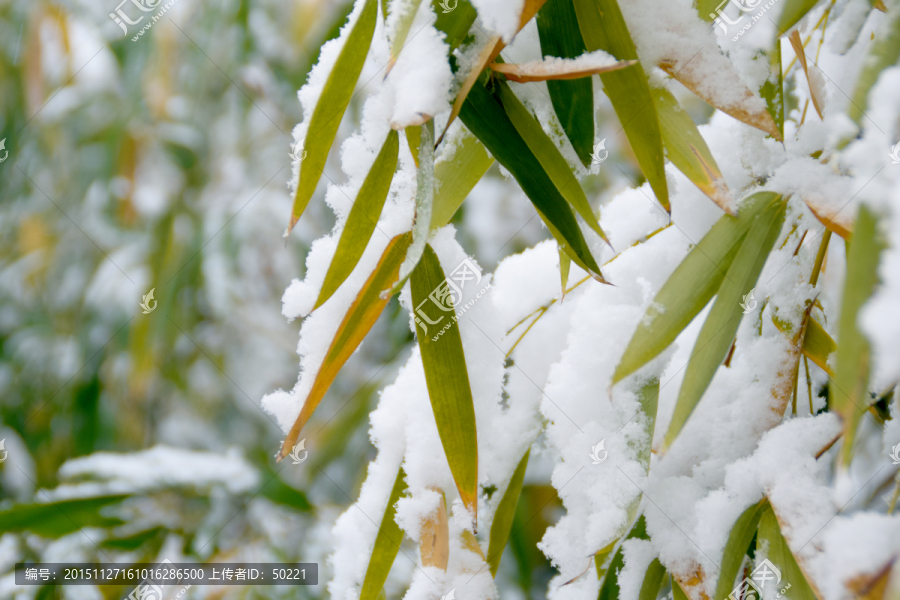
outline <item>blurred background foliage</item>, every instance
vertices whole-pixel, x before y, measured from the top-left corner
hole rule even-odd
[[[181,0],[136,42],[109,18],[115,0],[0,0],[0,134],[10,155],[0,166],[0,434],[7,456],[0,466],[0,598],[122,598],[131,590],[117,587],[14,587],[12,565],[19,561],[283,560],[320,562],[317,588],[192,588],[188,597],[324,597],[330,524],[357,496],[373,449],[367,440],[368,416],[379,391],[408,357],[413,337],[395,298],[358,354],[347,364],[307,431],[309,459],[300,466],[272,460],[283,434],[258,404],[264,393],[296,382],[298,322],[287,323],[280,313],[280,296],[291,279],[302,278],[308,245],[331,229],[335,217],[321,201],[325,181],[341,177],[335,148],[315,199],[290,239],[281,238],[289,215],[290,128],[302,118],[296,96],[324,41],[336,36],[350,9],[350,1]],[[485,269],[493,269],[499,259],[549,236],[516,186],[505,185],[496,165],[455,219],[462,237]],[[526,484],[500,577],[526,597],[542,597],[552,572],[535,545],[561,510],[552,486]],[[161,445],[185,449],[183,468],[189,473],[194,460],[218,459],[256,477],[252,486],[231,485],[228,477],[205,472],[192,484],[167,475],[164,463],[136,469],[129,484],[88,467],[59,470],[68,461],[95,454],[93,465],[127,465],[126,456]],[[353,129],[365,94],[357,94],[339,133],[341,140]],[[159,308],[145,315],[138,304],[152,288]],[[478,228],[487,211],[502,228]],[[413,566],[399,559],[394,569],[407,571]]]

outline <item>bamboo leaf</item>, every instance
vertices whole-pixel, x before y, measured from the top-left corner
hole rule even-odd
[[[547,86],[553,108],[562,126],[578,157],[585,166],[590,165],[594,134],[594,111],[593,86],[590,79],[567,81],[549,81]],[[583,54],[587,51],[578,26],[577,17],[571,0],[548,0],[538,13],[536,18],[542,55],[564,58],[574,58]]]
[[[377,600],[381,592],[400,547],[403,537],[403,533],[395,520],[396,504],[406,489],[403,470],[401,466],[398,473],[391,491],[374,545],[360,595],[360,600]]]
[[[789,592],[787,596],[793,600],[817,600],[817,596],[793,555],[782,533],[776,516],[770,505],[766,502],[766,508],[761,516],[758,533],[757,553],[772,563],[780,572],[780,579],[768,582],[766,585],[774,587],[773,596],[780,590],[789,585]]]
[[[449,52],[452,53],[460,44],[464,40],[477,16],[477,12],[468,0],[448,0],[448,4],[456,7],[448,11],[442,7],[441,0],[432,0],[432,7],[437,17],[434,25],[437,30],[446,33],[445,43],[449,45]]]
[[[799,31],[793,30],[789,36],[790,43],[800,63],[806,77],[811,99],[815,110],[821,120],[823,121],[822,102],[819,96],[819,89],[811,78],[804,48],[800,36]]]
[[[460,114],[461,119],[469,129],[485,146],[488,150],[516,179],[560,245],[576,264],[597,279],[604,282],[597,264],[590,251],[571,209],[537,158],[517,130],[501,104],[480,81],[471,91]]]
[[[49,538],[57,538],[85,527],[113,527],[124,523],[120,518],[103,516],[101,509],[118,503],[128,498],[128,495],[113,495],[88,498],[70,499],[47,503],[19,504],[0,510],[0,532],[28,532]]]
[[[782,55],[780,43],[775,43],[773,49],[766,54],[769,60],[769,76],[760,89],[760,96],[765,100],[768,111],[775,123],[776,127],[783,140],[784,130],[784,92],[782,66]]]
[[[425,518],[419,534],[420,540],[419,544],[420,554],[423,566],[438,568],[446,572],[449,560],[449,530],[446,507],[446,500],[441,490],[437,488],[428,488],[440,495],[440,500],[434,512]]]
[[[492,577],[496,575],[502,556],[503,551],[508,541],[520,495],[530,454],[530,448],[524,455],[517,466],[497,507],[491,527],[488,551],[488,560]]]
[[[444,146],[442,154],[435,162],[435,188],[432,215],[431,230],[434,231],[443,227],[450,221],[468,195],[494,162],[478,139],[464,127],[458,127]]]
[[[410,234],[401,234],[392,239],[387,246],[378,264],[363,286],[344,317],[317,373],[312,387],[304,402],[300,413],[287,436],[277,457],[279,461],[289,454],[299,439],[300,432],[327,391],[342,366],[357,348],[377,320],[387,303],[388,298],[381,298],[381,291],[395,280],[401,263],[411,242]]]
[[[669,160],[705,194],[727,213],[734,215],[736,211],[733,200],[718,166],[707,145],[690,116],[681,107],[672,93],[664,88],[653,89],[653,97],[659,119],[662,137]]]
[[[433,142],[434,128],[434,120],[430,120],[421,127],[420,143],[418,155],[419,165],[417,172],[417,185],[415,211],[415,220],[412,232],[412,242],[407,251],[406,257],[400,267],[397,280],[390,289],[383,292],[382,296],[386,298],[400,290],[412,273],[421,258],[426,245],[432,219],[432,209],[434,197],[434,146]]]
[[[717,292],[753,219],[764,207],[772,195],[763,193],[754,195],[747,199],[740,209],[738,217],[724,215],[688,254],[659,291],[639,324],[616,369],[612,381],[613,385],[635,371],[654,358],[672,343],[678,335],[708,303]]]
[[[405,44],[412,23],[420,6],[422,0],[395,0],[391,5],[391,12],[398,15],[395,27],[391,37],[391,55],[386,70],[385,78],[392,69],[397,59],[400,52]]]
[[[661,563],[658,558],[654,558],[646,570],[640,590],[638,600],[656,600],[658,595],[664,578],[666,574],[666,570]]]
[[[349,34],[327,79],[309,122],[304,148],[307,154],[305,159],[300,163],[299,175],[294,195],[289,230],[293,228],[305,209],[314,192],[325,166],[326,159],[362,69],[374,33],[377,17],[377,0],[360,0],[363,4],[361,11]]]
[[[417,335],[429,395],[437,427],[449,466],[464,505],[475,515],[477,510],[477,486],[478,456],[474,407],[459,329],[455,325],[455,313],[452,308],[448,311],[441,305],[429,299],[429,295],[444,284],[445,277],[437,256],[430,246],[426,245],[422,259],[411,276],[411,289],[414,309],[424,322],[435,326],[429,332],[425,323],[419,322],[426,331]],[[445,328],[442,336],[437,336],[435,327]]]
[[[316,308],[328,300],[352,272],[364,252],[375,229],[387,197],[397,164],[399,148],[399,137],[397,131],[391,130],[360,188],[347,219],[337,245],[335,253],[325,277],[321,290],[315,305]]]
[[[564,298],[566,293],[567,285],[571,264],[571,260],[567,254],[562,249],[558,249],[561,286],[561,302]]]
[[[657,199],[667,212],[671,212],[664,166],[663,144],[659,121],[645,72],[639,63],[632,67],[600,75],[606,93],[610,100],[629,141],[636,158]],[[603,50],[620,60],[638,60],[636,50],[616,0],[573,0],[580,30],[587,48],[592,51]]]
[[[817,4],[819,0],[783,0],[784,4],[776,26],[777,26],[780,35],[782,35],[795,25]]]
[[[893,11],[893,15],[888,14],[886,21],[875,41],[871,46],[868,55],[860,64],[860,72],[847,111],[848,116],[856,123],[860,123],[867,107],[869,92],[885,69],[894,65],[900,60],[900,13]]]
[[[608,566],[604,575],[598,596],[598,600],[617,600],[620,596],[620,589],[618,583],[618,575],[624,565],[624,557],[622,547],[622,541],[635,538],[649,540],[646,530],[645,518],[642,514],[635,523],[626,537],[618,543],[618,546]]]
[[[574,209],[601,238],[608,243],[608,239],[600,226],[583,190],[562,154],[544,131],[538,120],[532,115],[518,99],[505,82],[498,82],[498,96],[507,115],[517,131],[549,177],[559,192]]]
[[[858,325],[859,311],[872,294],[878,282],[877,271],[881,252],[884,246],[877,228],[877,217],[864,205],[860,205],[854,233],[850,241],[838,329],[838,338],[840,342],[837,347],[835,377],[830,381],[829,392],[831,406],[841,416],[844,423],[844,437],[840,456],[842,465],[847,468],[852,457],[856,430],[860,417],[869,405],[868,383],[870,368],[870,350],[869,343]]]
[[[828,373],[829,377],[834,377],[834,373],[829,363],[837,349],[837,345],[835,341],[814,318],[810,317],[808,320],[803,343],[803,353],[819,367]]]
[[[765,499],[748,507],[738,518],[732,527],[727,541],[724,550],[719,572],[719,577],[714,598],[723,600],[727,598],[734,588],[734,583],[750,544],[764,512],[768,507],[768,503]]]
[[[813,214],[827,229],[843,238],[845,240],[849,240],[852,234],[854,225],[852,215],[848,212],[840,210],[835,211],[834,207],[828,205],[817,198],[810,198],[801,196]]]
[[[784,218],[785,204],[779,195],[763,192],[769,201],[761,213],[756,216],[725,276],[717,293],[717,297],[701,329],[692,351],[669,427],[664,440],[664,449],[671,445],[693,411],[729,350],[742,317],[740,304],[742,297],[755,287],[758,277],[781,230]]]
[[[404,128],[405,133],[410,151],[413,157],[417,170],[419,165],[418,152],[421,141],[421,125],[411,125]]]
[[[610,72],[634,65],[638,61],[618,61],[610,64],[605,61],[596,61],[604,63],[593,66],[586,66],[579,62],[565,62],[545,60],[519,64],[505,63],[491,63],[490,68],[494,71],[504,74],[507,79],[518,83],[522,83],[555,80],[555,81],[587,78],[594,74],[598,74]]]

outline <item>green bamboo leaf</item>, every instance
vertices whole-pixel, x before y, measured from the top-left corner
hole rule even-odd
[[[662,287],[647,310],[616,369],[612,381],[613,385],[635,371],[654,358],[672,343],[678,335],[709,302],[718,290],[753,219],[771,199],[772,194],[762,193],[749,197],[741,207],[738,217],[724,215],[688,254]]]
[[[0,532],[30,532],[43,537],[57,538],[85,527],[113,527],[125,523],[120,518],[103,516],[101,509],[118,503],[129,497],[128,495],[113,495],[65,500],[48,503],[18,504],[0,511]]]
[[[449,45],[449,52],[452,53],[466,37],[477,16],[477,12],[468,0],[432,0],[432,7],[437,17],[434,25],[437,30],[446,33],[445,43]],[[455,6],[449,10],[444,9],[442,2],[446,2],[446,6]]]
[[[778,29],[779,35],[784,35],[810,11],[820,0],[783,0],[783,7],[776,25]]]
[[[780,580],[766,582],[766,586],[771,586],[778,591],[788,587],[789,591],[786,596],[792,600],[817,600],[817,596],[794,557],[781,531],[777,518],[770,505],[766,502],[766,508],[761,517],[758,531],[757,560],[761,557],[770,561],[780,572]]]
[[[579,79],[547,82],[548,91],[555,112],[578,157],[585,166],[590,166],[594,135],[594,106],[592,81],[590,77]],[[542,55],[573,59],[585,53],[586,48],[580,32],[572,0],[548,0],[538,13],[536,19],[540,41]]]
[[[285,439],[277,457],[279,461],[289,454],[294,446],[298,442],[300,433],[329,388],[343,365],[356,350],[382,312],[389,298],[381,298],[381,292],[396,279],[399,268],[411,242],[411,236],[406,233],[397,236],[390,241],[383,253],[378,264],[363,286],[344,317],[317,373],[312,387],[304,402],[300,413]]]
[[[451,133],[444,146],[442,154],[435,162],[435,189],[432,215],[431,230],[434,231],[448,224],[465,199],[493,163],[493,158],[489,156],[481,142],[464,127],[459,127]]]
[[[677,436],[693,411],[725,357],[733,341],[742,316],[740,304],[742,297],[753,289],[771,250],[781,231],[786,205],[778,194],[764,193],[771,199],[761,213],[756,216],[725,276],[717,293],[717,297],[701,329],[692,351],[669,428],[664,440],[664,447],[669,447]]]
[[[384,512],[363,583],[360,595],[360,600],[376,600],[383,591],[383,587],[400,547],[403,537],[403,533],[395,521],[396,505],[401,496],[407,488],[404,479],[404,473],[401,466],[398,472]]]
[[[397,131],[391,130],[360,188],[340,236],[335,253],[325,277],[315,308],[327,301],[353,271],[364,252],[375,229],[387,197],[397,164],[399,148],[399,137]]]
[[[673,600],[689,600],[688,596],[683,590],[678,582],[672,577],[672,584]]]
[[[646,532],[646,525],[644,516],[642,514],[631,529],[626,537],[617,544],[617,548],[602,578],[602,582],[598,596],[598,600],[618,600],[620,596],[620,590],[618,582],[618,575],[624,565],[624,557],[622,547],[622,542],[626,540],[635,538],[647,540],[649,537]]]
[[[513,474],[495,513],[490,532],[490,538],[488,550],[488,560],[492,577],[496,576],[504,549],[508,541],[523,484],[524,477],[530,454],[530,448],[520,461]]]
[[[519,100],[505,82],[500,81],[497,86],[498,96],[511,122],[561,194],[572,207],[603,240],[609,243],[608,239],[600,226],[583,190],[562,154],[544,131],[540,123]]]
[[[659,121],[646,75],[641,64],[600,75],[606,93],[610,100],[629,141],[635,156],[658,201],[670,213],[670,208],[667,184],[665,176],[663,144]],[[617,0],[573,0],[580,30],[587,49],[591,51],[603,50],[620,60],[638,60],[637,52],[621,13]]]
[[[803,343],[803,353],[819,367],[828,373],[829,377],[834,377],[834,372],[829,363],[837,349],[837,345],[835,341],[821,325],[811,316],[808,320]]]
[[[474,406],[462,344],[453,309],[448,310],[429,297],[445,284],[445,276],[435,251],[426,244],[423,254],[410,279],[414,311],[423,319],[419,322],[425,331],[417,334],[429,396],[444,451],[463,503],[475,515],[477,509],[478,457]],[[437,327],[441,327],[444,335],[438,335]],[[424,322],[433,325],[430,332]]]
[[[391,53],[385,76],[391,71],[397,59],[399,54],[406,42],[409,31],[422,0],[402,0],[391,3],[392,12],[399,14],[391,41]]]
[[[418,152],[421,141],[421,126],[416,125],[406,126],[404,130],[410,151],[414,159],[417,169],[419,164]]]
[[[717,9],[722,4],[722,0],[696,0],[695,4],[699,15],[702,19],[711,22],[718,16]]]
[[[299,175],[294,195],[289,230],[293,228],[311,199],[325,166],[326,159],[362,69],[374,33],[377,17],[377,0],[360,0],[363,4],[361,11],[349,34],[327,79],[310,120],[304,144],[306,157],[300,164]]]
[[[658,595],[664,578],[666,574],[666,570],[661,563],[658,558],[654,558],[648,567],[645,573],[639,594],[639,600],[656,600]]]
[[[842,418],[844,425],[844,437],[840,455],[842,465],[847,468],[852,457],[856,429],[860,418],[870,403],[868,388],[870,365],[870,349],[868,341],[858,326],[859,311],[872,294],[878,282],[877,268],[884,243],[877,228],[878,218],[862,203],[858,210],[854,232],[850,241],[838,329],[838,340],[835,375],[830,381],[829,392],[830,404]]]
[[[768,111],[774,121],[777,128],[783,139],[784,131],[784,104],[782,62],[782,55],[780,43],[775,43],[773,49],[767,54],[769,67],[769,75],[766,81],[760,88],[760,96],[765,100]]]
[[[669,159],[680,171],[721,208],[729,214],[736,214],[733,200],[720,170],[705,141],[688,113],[684,111],[673,94],[665,88],[653,88],[653,97],[659,119],[662,137]]]
[[[558,248],[561,285],[561,297],[564,298],[566,293],[567,285],[571,264],[571,260],[567,254],[563,250]]]
[[[736,578],[753,537],[756,532],[761,518],[764,512],[768,507],[768,503],[765,499],[747,508],[738,518],[732,527],[725,547],[720,567],[719,577],[714,598],[718,600],[725,600],[734,588]]]
[[[861,63],[860,73],[855,86],[847,113],[850,118],[859,125],[867,107],[869,93],[883,71],[887,68],[895,65],[900,59],[900,11],[895,10],[888,14],[886,20],[891,20],[879,30],[879,34],[869,51],[868,55]]]
[[[532,151],[517,130],[501,104],[484,85],[487,78],[483,77],[472,88],[463,104],[460,116],[463,122],[488,150],[516,179],[562,248],[579,266],[598,280],[603,281],[599,268],[589,249],[572,210]]]
[[[412,242],[407,251],[406,257],[400,267],[397,280],[390,289],[383,292],[382,297],[386,298],[398,292],[409,278],[422,256],[430,230],[435,185],[434,178],[434,121],[430,120],[421,126],[420,142],[418,155],[417,184],[415,211],[415,220],[412,232]]]

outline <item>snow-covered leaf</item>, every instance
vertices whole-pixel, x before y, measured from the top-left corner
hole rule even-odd
[[[422,565],[426,567],[435,567],[446,572],[449,559],[449,527],[446,509],[446,501],[442,492],[438,489],[433,489],[440,497],[435,510],[424,518],[419,536],[419,546]]]
[[[411,235],[401,234],[391,240],[381,257],[378,264],[361,289],[344,317],[317,373],[313,386],[305,400],[300,413],[286,437],[278,456],[279,461],[287,456],[299,439],[300,433],[346,361],[355,351],[380,315],[389,299],[381,298],[381,292],[392,282],[396,280],[400,265],[411,242]]]
[[[632,539],[641,539],[645,540],[649,539],[646,529],[646,521],[642,514],[637,520],[627,535],[619,542],[610,562],[601,578],[602,582],[598,596],[598,600],[618,600],[620,596],[620,592],[618,580],[618,576],[624,565],[624,558],[622,542]]]
[[[360,594],[360,600],[376,600],[382,592],[383,587],[400,547],[404,535],[395,521],[396,503],[406,489],[403,469],[400,468],[389,496],[369,562]]]
[[[377,17],[377,0],[358,0],[364,3],[361,11],[349,34],[329,75],[310,119],[305,138],[306,157],[300,164],[298,180],[295,188],[289,229],[293,228],[305,209],[314,192],[325,166],[326,160],[344,113],[351,98],[369,49],[375,29]]]
[[[422,0],[392,0],[390,10],[390,21],[395,25],[391,37],[391,42],[390,59],[386,69],[386,74],[390,72],[396,62],[397,58],[405,43],[411,26],[419,9]]]
[[[630,143],[635,156],[657,199],[666,210],[670,213],[669,193],[665,174],[663,145],[659,122],[648,81],[642,65],[635,64],[628,68],[600,74],[605,92],[609,98]],[[637,52],[622,15],[617,0],[573,0],[580,30],[587,48],[592,51],[603,50],[621,61],[638,60]]]
[[[399,147],[399,137],[396,131],[390,130],[382,147],[359,190],[341,234],[335,253],[325,278],[315,306],[318,307],[328,300],[354,269],[364,252],[375,229],[388,194],[397,163]]]
[[[443,335],[435,335],[434,331],[423,333],[418,331],[418,339],[429,397],[443,448],[461,498],[466,508],[477,515],[478,453],[474,405],[459,328],[455,322],[453,310],[449,312],[428,297],[445,284],[446,278],[437,256],[430,245],[426,245],[423,255],[410,280],[414,310],[427,322],[442,327]]]
[[[453,132],[441,155],[435,162],[435,189],[432,215],[431,230],[434,231],[448,224],[465,199],[493,163],[493,158],[489,156],[482,143],[463,126]]]
[[[509,538],[524,479],[530,453],[530,448],[519,462],[496,509],[491,527],[487,559],[489,563],[492,576],[496,576],[504,549]]]
[[[692,119],[681,107],[674,96],[665,87],[652,90],[654,102],[659,119],[663,140],[669,160],[704,193],[726,212],[733,215],[737,213],[726,183],[712,154]]]
[[[823,119],[823,99],[819,97],[821,91],[816,83],[816,79],[810,76],[810,70],[808,65],[806,56],[800,36],[799,31],[793,30],[789,36],[789,40],[807,79],[811,99],[814,107],[820,119]],[[817,68],[814,64],[813,69]]]
[[[772,507],[766,502],[765,507],[759,523],[757,543],[757,562],[767,558],[780,572],[780,579],[767,581],[765,585],[776,588],[773,592],[773,597],[788,586],[788,592],[783,595],[792,600],[816,600],[822,595],[816,594],[796,560],[782,534],[780,526]]]
[[[522,83],[553,80],[567,80],[587,78],[594,74],[606,73],[634,65],[637,61],[632,60],[626,61],[596,61],[602,64],[595,65],[589,64],[593,61],[567,61],[559,59],[545,59],[545,60],[519,64],[503,63],[492,63],[490,66],[492,70],[503,74],[510,80],[518,83]]]

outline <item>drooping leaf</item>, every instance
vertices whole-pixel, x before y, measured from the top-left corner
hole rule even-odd
[[[490,567],[491,575],[495,577],[499,567],[503,551],[509,538],[524,479],[530,453],[530,448],[520,461],[515,470],[496,510],[490,532],[490,538],[488,550],[488,560]]]
[[[399,147],[399,137],[397,131],[391,130],[360,188],[347,219],[315,305],[316,308],[327,301],[352,272],[364,252],[375,229],[383,208],[397,164]]]
[[[277,458],[279,461],[289,454],[299,439],[300,432],[327,391],[342,366],[353,353],[370,330],[388,302],[388,298],[381,298],[381,292],[395,280],[401,263],[411,242],[411,237],[409,233],[398,235],[389,242],[378,264],[363,286],[344,317],[317,373],[312,387],[295,422],[287,435]]]
[[[594,114],[593,86],[590,78],[580,80],[562,81],[548,81],[547,86],[553,108],[562,126],[578,157],[585,166],[590,165],[594,134]],[[572,0],[548,0],[539,11],[536,18],[542,55],[574,59],[587,51],[580,31]]]
[[[610,100],[629,141],[635,156],[658,201],[670,213],[670,208],[667,183],[665,177],[663,144],[659,121],[645,72],[639,63],[634,66],[600,75],[606,93]],[[579,26],[585,44],[589,51],[604,50],[620,60],[638,60],[637,52],[620,10],[617,0],[573,0]]]
[[[732,527],[724,549],[719,572],[719,577],[714,598],[723,600],[727,598],[734,587],[735,580],[742,564],[748,548],[756,531],[763,513],[768,507],[768,503],[765,499],[748,507],[738,518]]]
[[[832,206],[822,201],[818,198],[804,197],[802,194],[801,197],[810,209],[814,216],[830,231],[837,234],[845,240],[849,240],[852,234],[854,225],[852,215],[849,210],[836,209]]]
[[[128,495],[112,495],[98,497],[63,500],[47,503],[17,504],[0,511],[0,532],[30,532],[46,538],[57,538],[85,527],[113,527],[124,523],[120,518],[102,515],[102,509],[120,502],[129,497]]]
[[[598,596],[598,600],[618,600],[620,596],[620,590],[618,582],[618,575],[624,565],[624,557],[622,547],[622,541],[635,538],[640,539],[649,539],[646,530],[646,524],[644,516],[642,514],[635,523],[626,537],[618,543],[617,548],[605,572]]]
[[[412,242],[400,267],[397,279],[390,288],[383,293],[383,297],[389,297],[400,290],[412,273],[422,256],[430,231],[434,193],[434,146],[433,142],[434,128],[434,120],[430,120],[421,127],[420,143],[418,155],[417,186],[415,205],[415,220],[412,232]]]
[[[879,30],[875,40],[869,49],[868,56],[860,62],[860,71],[847,110],[847,114],[855,123],[860,124],[868,104],[869,93],[881,74],[886,68],[896,65],[900,57],[900,14],[895,10],[893,16],[889,13],[884,24]]]
[[[830,405],[842,418],[844,425],[844,434],[840,457],[843,467],[848,467],[852,457],[856,429],[860,418],[870,403],[868,389],[871,355],[868,341],[858,325],[859,312],[874,291],[878,281],[877,271],[880,255],[884,245],[877,227],[879,219],[862,203],[858,209],[855,230],[850,241],[838,329],[838,340],[835,375],[830,381],[829,390]]]
[[[733,200],[723,177],[705,141],[688,113],[682,109],[673,94],[663,87],[652,90],[653,98],[658,116],[663,140],[669,160],[704,193],[726,212],[733,215],[736,211]]]
[[[746,200],[740,209],[738,217],[724,215],[689,253],[672,274],[657,294],[641,320],[616,369],[612,381],[613,385],[634,372],[654,358],[672,343],[678,335],[707,304],[717,292],[753,219],[763,209],[771,195],[755,194]]]
[[[770,561],[780,572],[780,579],[770,580],[764,584],[774,588],[773,597],[787,587],[782,597],[786,597],[792,600],[817,600],[817,595],[798,564],[781,532],[777,518],[770,505],[766,502],[766,508],[761,516],[758,532],[758,561],[762,558]]]
[[[470,92],[460,115],[463,122],[488,150],[516,179],[560,245],[575,263],[598,280],[603,281],[599,268],[576,221],[574,213],[526,142],[518,132],[502,105],[480,81]]]
[[[432,0],[432,7],[437,17],[434,25],[437,30],[446,33],[445,43],[449,45],[449,52],[453,52],[465,38],[477,16],[477,12],[468,0],[448,0],[448,6],[455,6],[449,12],[441,6],[441,0]]]
[[[819,0],[783,0],[783,6],[776,25],[780,36],[783,35],[798,22],[817,4]]]
[[[814,318],[810,317],[806,329],[803,344],[803,353],[819,367],[828,373],[829,377],[834,377],[834,373],[829,363],[832,359],[837,348],[837,344],[834,340]]]
[[[761,271],[781,230],[784,218],[785,204],[777,194],[764,192],[770,199],[765,208],[756,216],[727,272],[717,293],[717,297],[702,327],[691,353],[669,428],[664,439],[664,449],[671,445],[693,411],[725,357],[733,341],[742,316],[741,299],[754,288]]]
[[[446,508],[446,500],[440,488],[429,488],[441,496],[435,511],[425,517],[420,531],[419,548],[423,566],[436,568],[446,571],[449,559],[449,529]]]
[[[588,78],[592,75],[610,72],[634,65],[638,61],[618,61],[611,64],[604,63],[593,66],[577,63],[560,63],[555,61],[545,60],[519,64],[507,63],[491,63],[490,68],[494,71],[504,74],[507,79],[519,83],[546,81],[563,81]]]
[[[428,391],[437,427],[449,466],[463,503],[475,515],[477,510],[478,456],[474,407],[460,334],[455,322],[455,311],[428,297],[445,283],[445,276],[437,256],[430,246],[426,245],[422,258],[410,278],[413,304],[419,325],[425,330],[417,334]]]
[[[815,110],[821,121],[823,118],[823,108],[822,99],[819,98],[818,88],[811,77],[804,48],[800,36],[799,31],[795,30],[789,35],[789,40],[806,77],[810,93],[810,97]]]
[[[294,195],[289,230],[293,228],[305,209],[314,192],[325,166],[326,159],[362,69],[375,29],[377,17],[377,0],[359,0],[363,5],[359,15],[342,47],[332,70],[329,74],[308,125],[304,146],[306,157],[300,164],[299,175]]]
[[[592,229],[596,233],[608,243],[608,239],[600,226],[583,190],[561,153],[544,131],[539,122],[518,99],[505,82],[497,82],[498,96],[508,117],[528,147],[537,159],[559,192]]]
[[[431,230],[434,231],[448,224],[465,199],[493,163],[493,158],[489,156],[483,145],[464,127],[459,127],[451,135],[444,147],[442,154],[435,162],[435,188],[432,215]]]
[[[400,547],[403,537],[403,533],[395,521],[396,504],[405,490],[404,473],[401,466],[398,473],[391,491],[374,545],[360,595],[360,600],[376,600],[381,592]]]

